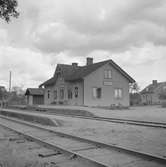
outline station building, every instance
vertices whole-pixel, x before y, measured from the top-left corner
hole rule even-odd
[[[129,84],[136,81],[130,76],[112,60],[108,60],[96,63],[93,63],[93,58],[87,58],[86,66],[80,66],[76,63],[72,63],[72,65],[62,64],[57,64],[53,77],[42,83],[39,87],[44,89],[44,104],[62,104],[70,105],[93,106],[103,106],[118,105],[129,106]]]

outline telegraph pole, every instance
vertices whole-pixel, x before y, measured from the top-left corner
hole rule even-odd
[[[10,70],[9,75],[9,92],[11,92],[11,79],[12,75],[11,77],[12,74]]]

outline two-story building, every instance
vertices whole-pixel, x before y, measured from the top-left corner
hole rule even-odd
[[[141,96],[141,100],[143,104],[150,104],[148,105],[155,104],[160,104],[162,101],[162,99],[160,99],[160,93],[164,91],[165,93],[166,89],[166,82],[157,82],[157,80],[153,80],[152,83],[147,86],[140,92]]]
[[[136,81],[130,76],[112,60],[102,61],[103,62],[93,63],[93,58],[87,58],[87,62],[85,66],[80,66],[76,63],[72,63],[72,65],[58,64],[54,73],[53,77],[41,84],[39,87],[45,87],[44,96],[44,104],[63,104],[73,105],[96,106],[103,106],[118,105],[120,104],[124,106],[129,106],[129,84]]]

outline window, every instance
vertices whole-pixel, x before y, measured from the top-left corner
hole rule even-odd
[[[93,97],[96,98],[101,98],[101,92],[102,94],[101,88],[93,88]]]
[[[121,98],[122,98],[122,89],[120,88],[118,88],[114,90],[114,97],[118,99]]]
[[[68,89],[68,99],[72,99],[72,90],[70,89]]]
[[[47,94],[48,100],[50,97],[50,89],[49,91],[48,89]]]
[[[54,99],[57,99],[57,90],[54,90]]]
[[[64,88],[60,88],[60,99],[64,99]]]
[[[78,87],[75,87],[75,98],[79,97],[78,96]]]
[[[112,78],[112,74],[111,70],[104,70],[104,78],[107,79],[108,79]]]

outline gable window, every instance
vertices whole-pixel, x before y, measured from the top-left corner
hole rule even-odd
[[[118,99],[122,98],[122,89],[120,88],[116,88],[114,91],[114,96],[117,100]]]
[[[57,90],[54,90],[54,99],[57,99]]]
[[[93,88],[93,97],[96,98],[101,98],[102,91],[101,88],[95,88],[97,87]]]
[[[104,77],[105,79],[109,79],[112,78],[112,71],[110,70],[104,70]]]
[[[49,100],[50,96],[50,90],[48,90],[47,93],[47,97]]]
[[[60,88],[60,99],[64,99],[64,88]]]
[[[70,89],[68,89],[68,99],[72,99],[72,90]]]
[[[61,68],[58,68],[57,71],[57,77],[61,78],[60,77],[62,76],[62,72]]]
[[[75,98],[79,97],[78,96],[78,87],[75,87]]]

